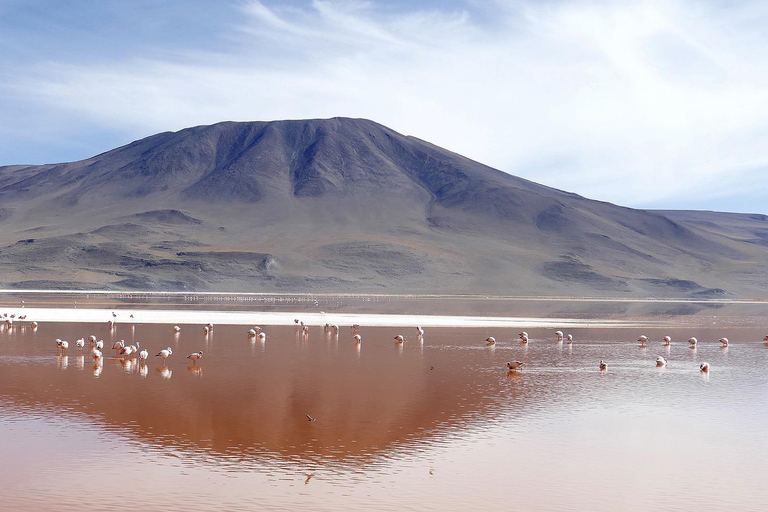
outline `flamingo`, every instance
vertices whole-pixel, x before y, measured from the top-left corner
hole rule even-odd
[[[264,342],[266,339],[266,334],[263,332],[259,332],[261,333],[258,333],[257,337],[260,342]]]
[[[670,346],[671,344],[671,337],[669,336],[664,336],[662,339],[664,343],[664,346]]]
[[[299,319],[294,319],[294,323],[298,325],[300,321]]]
[[[355,331],[359,330],[360,326],[359,324],[353,324],[351,327],[352,330]]]
[[[103,353],[99,350],[97,349],[93,349],[92,352],[92,357],[94,361],[99,361],[103,357]]]
[[[514,371],[520,369],[524,364],[523,362],[519,361],[516,361],[512,362],[507,362],[506,365],[508,370],[510,371]]]
[[[56,343],[58,348],[63,351],[68,349],[68,343],[69,342],[58,339],[56,339]]]
[[[404,337],[402,335],[398,335],[394,337],[394,341],[395,339],[397,344],[402,344],[406,341]]]
[[[729,343],[729,339],[724,337],[719,339],[719,342],[721,342],[723,348],[726,347],[728,347]]]
[[[331,327],[335,335],[338,335],[339,330],[339,326],[334,324]]]
[[[126,358],[130,357],[136,350],[136,349],[135,345],[129,345],[131,346],[126,346],[122,348],[119,352],[119,355],[123,356]]]
[[[421,326],[417,326],[416,328],[417,332],[417,336],[419,337],[423,337],[424,333],[424,331]]]
[[[704,362],[700,364],[700,371],[705,373],[709,372],[709,364],[708,362]]]
[[[696,348],[697,342],[698,342],[697,338],[693,337],[690,337],[688,341],[690,349],[691,348]]]
[[[257,333],[254,329],[250,329],[248,332],[248,336],[252,338],[255,338],[257,334]]]
[[[104,342],[103,340],[99,340],[94,345],[96,349],[101,350],[104,348]]]
[[[572,344],[573,342],[573,336],[570,334],[569,334],[566,336],[567,344]]]
[[[600,360],[599,367],[600,370],[607,370],[607,363],[606,363],[602,360]]]
[[[120,340],[119,342],[115,342],[112,347],[112,349],[118,351],[118,352],[124,348],[125,344],[124,340]]]
[[[179,333],[181,329],[179,326],[174,326],[173,328],[173,332],[175,333]]]
[[[526,344],[529,341],[527,332],[524,331],[519,334],[519,335],[521,342],[522,343]]]
[[[209,327],[205,326],[204,325],[203,331],[205,335],[208,335],[210,331]]]
[[[205,326],[207,326],[209,330],[213,330],[214,326],[214,324],[210,322]]]
[[[97,339],[95,335],[90,335],[88,339],[91,346],[95,345]]]
[[[496,341],[494,337],[488,337],[486,340],[487,343],[485,344],[488,346],[492,346],[496,344]]]
[[[258,333],[259,332],[262,330],[259,326],[255,326],[254,325],[253,330]]]
[[[656,366],[659,367],[666,367],[667,363],[667,361],[664,357],[660,356],[659,355],[656,359]]]
[[[557,342],[562,342],[564,337],[563,332],[558,330],[558,331],[555,332],[555,334],[557,338]]]
[[[642,335],[638,338],[637,342],[638,340],[643,346],[647,343],[648,339],[647,336],[643,335]]]
[[[361,335],[357,334],[356,333],[353,337],[356,343],[361,343]]]
[[[38,328],[38,322],[34,321],[31,324],[31,325],[33,329],[34,330]]]
[[[198,351],[191,354],[187,356],[187,358],[192,360],[195,365],[197,361],[203,357],[203,353],[202,351]]]
[[[173,353],[171,347],[167,347],[167,348],[160,351],[155,357],[160,357],[163,359],[163,363],[165,366],[167,358]]]
[[[144,349],[139,352],[139,359],[141,364],[145,364],[149,354],[147,350],[145,349]]]
[[[76,340],[75,344],[77,348],[83,349],[85,345],[85,341],[83,338],[79,338],[81,339]]]

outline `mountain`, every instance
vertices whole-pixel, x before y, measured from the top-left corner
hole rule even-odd
[[[157,134],[79,162],[33,166],[0,166],[0,285],[13,288],[63,288],[222,291],[441,293],[465,293],[548,296],[763,297],[768,283],[768,217],[710,212],[647,211],[626,208],[546,187],[491,168],[411,136],[405,136],[369,120],[336,118],[332,119],[240,123],[228,122]]]

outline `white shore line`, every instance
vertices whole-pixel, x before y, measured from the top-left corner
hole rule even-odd
[[[474,327],[547,328],[583,328],[650,327],[663,324],[651,321],[631,321],[595,319],[469,316],[348,313],[290,312],[257,312],[148,309],[40,308],[16,308],[7,312],[27,315],[26,324],[32,321],[43,322],[60,322],[105,323],[113,319],[112,312],[117,314],[116,321],[117,325],[148,324],[203,325],[209,322],[224,325],[274,325],[278,326],[293,325],[296,318],[311,326],[322,326],[328,323],[343,326],[358,324],[363,326],[394,327],[420,326],[425,327]]]

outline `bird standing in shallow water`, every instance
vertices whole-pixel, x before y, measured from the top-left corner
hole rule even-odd
[[[572,344],[573,342],[573,336],[570,334],[569,333],[566,337],[566,343],[568,344]]]
[[[486,345],[488,346],[492,346],[496,344],[496,341],[494,337],[488,337],[486,340]]]
[[[562,331],[556,331],[555,333],[557,342],[562,342],[564,336]]]
[[[405,342],[405,338],[401,335],[398,335],[394,337],[394,341],[395,339],[397,344],[402,344]]]
[[[197,361],[203,357],[203,353],[202,351],[198,351],[187,356],[187,358],[192,360],[194,365]]]
[[[520,369],[524,364],[523,362],[519,361],[515,361],[513,362],[507,362],[506,365],[508,370],[512,371]]]
[[[160,351],[155,357],[160,357],[163,359],[163,363],[165,366],[167,358],[173,353],[171,347],[167,347],[167,348]]]
[[[700,364],[700,371],[705,373],[709,371],[709,364],[708,362],[704,362]]]
[[[521,343],[526,344],[527,344],[529,340],[528,337],[528,333],[524,331],[519,334],[519,337],[521,341]]]
[[[179,326],[174,326],[173,328],[173,332],[175,333],[179,333],[181,329]]]
[[[720,338],[719,342],[721,342],[723,348],[724,347],[728,347],[729,343],[729,342],[728,338],[722,337],[724,338]]]
[[[697,342],[697,338],[693,337],[690,337],[688,341],[690,349],[691,348],[696,348]]]
[[[139,352],[139,359],[141,364],[145,364],[147,359],[148,359],[148,351],[145,349],[144,349]]]
[[[656,360],[656,366],[659,367],[666,367],[667,363],[667,361],[664,357],[660,356],[658,356]]]
[[[361,335],[357,334],[356,333],[353,337],[356,343],[361,343]]]
[[[648,340],[647,336],[643,335],[641,335],[638,339],[637,341],[641,343],[641,346],[645,346]]]
[[[599,369],[602,370],[607,370],[607,363],[605,363],[602,359],[599,364]]]
[[[670,346],[671,344],[671,337],[669,336],[664,336],[662,339],[664,343],[664,346]]]

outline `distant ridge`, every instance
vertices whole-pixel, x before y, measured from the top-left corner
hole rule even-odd
[[[243,123],[227,122],[157,134],[76,163],[0,167],[0,285],[8,287],[239,291],[336,291],[429,293],[498,293],[510,295],[697,297],[764,297],[768,286],[768,217],[760,215],[636,210],[589,199],[515,177],[366,119],[325,119]]]

